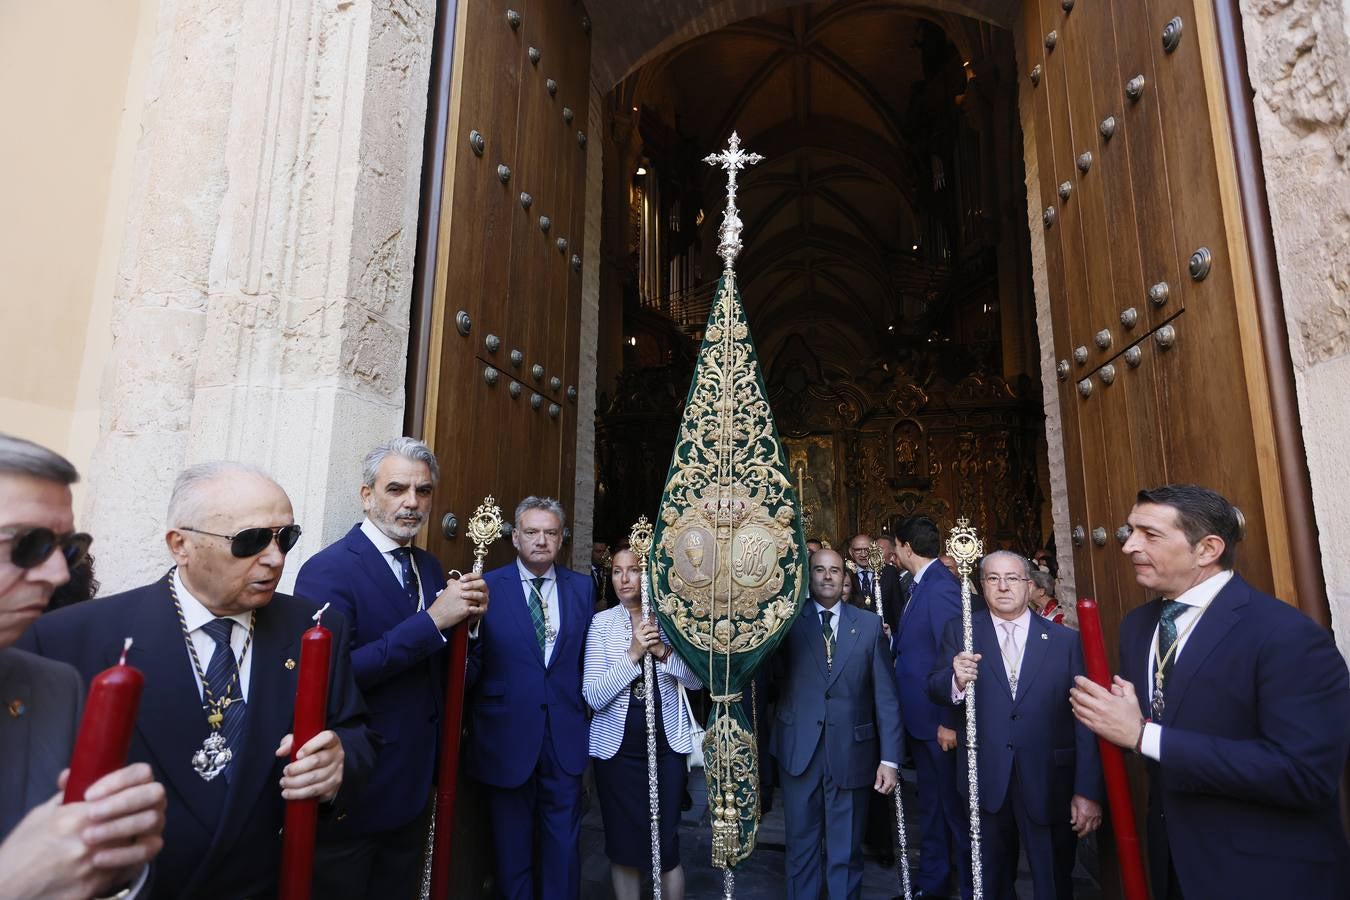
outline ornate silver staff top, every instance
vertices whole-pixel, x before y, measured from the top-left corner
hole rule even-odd
[[[743,227],[736,204],[737,184],[737,174],[739,170],[758,163],[765,158],[759,154],[743,152],[740,148],[740,138],[734,130],[729,139],[729,149],[705,157],[704,162],[710,165],[717,165],[727,172],[727,204],[722,223],[719,228],[719,239],[718,255],[723,258],[726,270],[731,270],[742,247],[740,236]]]

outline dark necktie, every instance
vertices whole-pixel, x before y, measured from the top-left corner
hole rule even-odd
[[[390,551],[401,566],[401,578],[404,590],[411,603],[414,610],[420,608],[421,602],[418,577],[414,570],[411,547],[398,547]]]
[[[1160,672],[1164,684],[1175,664],[1175,653],[1168,655],[1178,640],[1178,632],[1176,622],[1180,615],[1188,609],[1188,605],[1176,600],[1163,600],[1162,612],[1159,624],[1159,638],[1158,657],[1155,662],[1156,670]]]
[[[531,619],[541,652],[545,651],[547,635],[547,629],[542,607],[542,587],[546,579],[541,577],[531,578],[531,588],[529,602]]]
[[[222,703],[220,710],[223,716],[220,732],[228,747],[237,755],[240,751],[238,739],[243,727],[246,708],[238,675],[238,664],[230,644],[230,639],[235,622],[228,618],[217,618],[203,625],[202,629],[213,640],[215,647],[207,667],[206,681],[210,688],[212,698],[218,701],[229,698],[228,704]],[[232,766],[228,766],[223,773],[228,782],[231,776]]]
[[[826,650],[827,671],[832,669],[832,659],[835,646],[835,638],[831,624],[834,613],[830,610],[820,610],[821,628]]]

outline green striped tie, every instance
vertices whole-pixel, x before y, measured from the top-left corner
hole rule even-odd
[[[542,605],[542,586],[546,579],[541,577],[531,579],[530,613],[536,636],[541,652],[546,648],[546,627]]]

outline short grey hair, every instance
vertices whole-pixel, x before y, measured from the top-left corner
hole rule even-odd
[[[539,510],[550,513],[557,517],[560,529],[565,523],[565,511],[562,505],[558,500],[548,497],[528,496],[519,503],[515,510],[514,517],[514,525],[518,528],[523,515],[530,511]]]
[[[174,482],[167,513],[167,528],[175,529],[199,527],[206,512],[203,508],[204,488],[213,482],[230,475],[244,475],[263,479],[272,483],[277,484],[269,473],[254,465],[231,461],[212,461],[189,466],[180,472]]]
[[[372,449],[366,456],[362,465],[363,485],[374,488],[376,482],[379,467],[388,456],[398,456],[412,461],[425,463],[429,469],[433,486],[438,482],[439,472],[439,464],[433,452],[424,442],[408,436],[401,436],[384,442]]]
[[[34,442],[0,432],[0,474],[25,476],[69,486],[79,480],[78,471],[66,458],[55,452]]]
[[[1043,570],[1038,567],[1033,567],[1030,573],[1030,578],[1034,586],[1039,587],[1048,594],[1052,594],[1054,590],[1055,578],[1048,572]]]
[[[1008,550],[994,550],[981,558],[979,565],[979,574],[983,579],[985,563],[996,557],[1001,556],[1017,560],[1023,566],[1023,573],[1029,580],[1033,578],[1033,573],[1039,571],[1027,558],[1015,552]]]

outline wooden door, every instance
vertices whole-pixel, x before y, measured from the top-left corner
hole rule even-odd
[[[1121,529],[1138,489],[1167,482],[1193,481],[1219,490],[1243,510],[1248,528],[1237,557],[1242,574],[1261,588],[1297,602],[1274,444],[1274,433],[1231,139],[1211,8],[1205,0],[1139,0],[1129,3],[1027,0],[1023,12],[1026,70],[1021,102],[1030,103],[1061,406],[1077,593],[1098,599],[1114,666],[1119,623],[1126,612],[1147,599],[1120,549],[1127,532]],[[1103,886],[1109,897],[1118,891],[1109,840],[1102,838]]]
[[[518,501],[531,494],[557,497],[570,511],[574,491],[581,292],[590,46],[590,23],[583,5],[572,0],[459,0],[455,27],[454,64],[437,259],[424,434],[442,464],[433,515],[454,514],[460,527],[452,538],[438,525],[429,529],[428,547],[448,567],[469,568],[473,553],[463,527],[485,495],[492,494],[508,521]],[[472,787],[463,780],[458,792],[451,897],[486,896],[492,867],[486,815]],[[513,553],[504,539],[487,558],[488,568],[511,561]]]

